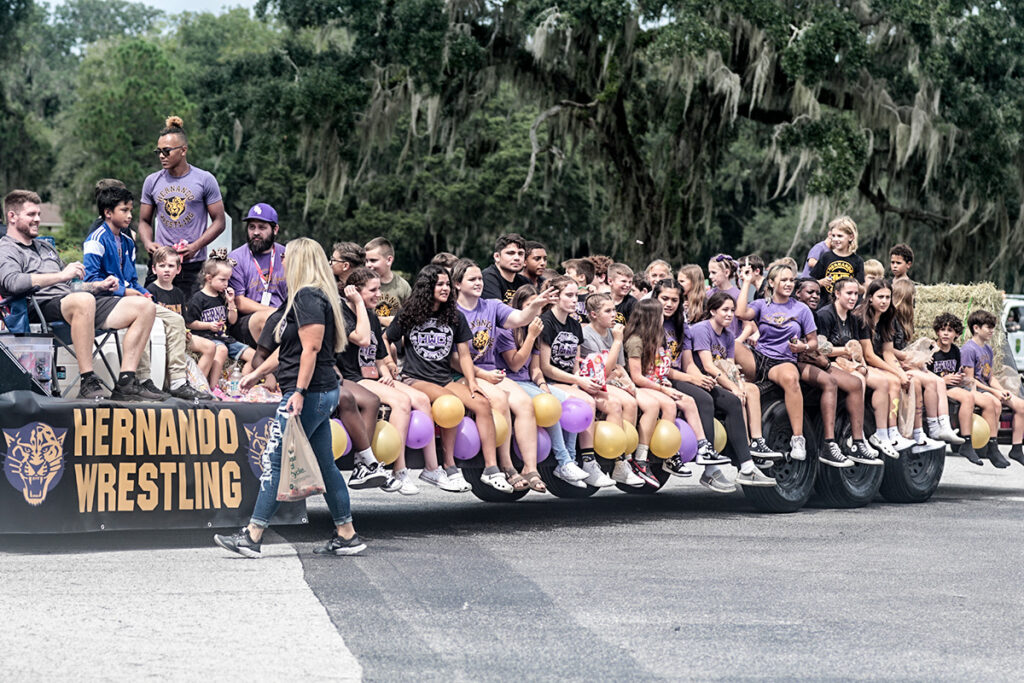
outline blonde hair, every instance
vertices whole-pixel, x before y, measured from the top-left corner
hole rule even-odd
[[[896,320],[904,330],[907,342],[912,341],[914,330],[914,302],[916,287],[909,278],[902,278],[891,282],[892,306]]]
[[[852,252],[855,253],[858,248],[858,229],[856,224],[853,219],[846,215],[842,215],[834,219],[828,224],[829,232],[833,230],[838,230],[848,235],[852,238],[851,247]]]
[[[875,259],[869,259],[864,262],[864,270],[865,274],[880,278],[885,276],[885,270],[883,264],[879,261]]]
[[[690,292],[684,294],[684,299],[681,303],[685,305],[687,320],[693,322],[700,320],[703,316],[706,295],[705,288],[705,277],[702,268],[695,264],[688,264],[681,267],[678,274],[680,284],[685,277],[691,284]]]
[[[779,259],[770,266],[767,273],[765,283],[765,300],[769,301],[773,300],[776,284],[783,271],[788,270],[795,277],[796,269],[789,264],[783,261],[783,259]]]
[[[280,342],[286,319],[293,306],[295,296],[300,289],[310,287],[321,291],[330,303],[334,319],[335,335],[334,353],[338,353],[344,350],[348,341],[340,306],[340,298],[337,285],[328,264],[328,258],[321,245],[310,238],[300,237],[291,240],[287,243],[284,262],[288,294],[281,323],[275,331],[275,340]]]

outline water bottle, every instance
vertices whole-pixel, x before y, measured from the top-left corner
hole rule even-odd
[[[228,386],[228,395],[233,399],[241,399],[242,397],[240,386],[242,377],[242,374],[238,364],[236,363],[229,377]]]
[[[82,291],[83,287],[83,280],[76,276],[70,282],[70,287],[72,292],[78,292]]]

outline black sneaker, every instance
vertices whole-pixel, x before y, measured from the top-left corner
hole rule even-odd
[[[247,527],[243,527],[240,531],[230,536],[225,536],[217,534],[214,536],[214,540],[217,545],[225,549],[236,553],[248,558],[256,559],[261,557],[261,542],[254,541],[249,532]]]
[[[160,395],[161,400],[165,399],[171,396],[170,392],[165,392],[157,387],[151,378],[144,381],[140,382],[140,386],[151,393]]]
[[[881,466],[885,464],[875,451],[863,440],[858,441],[854,441],[852,446],[846,454],[849,459],[856,463],[861,464],[877,466]]]
[[[1010,462],[1003,456],[999,450],[998,444],[995,439],[991,439],[988,444],[985,457],[989,459],[993,466],[997,468],[1003,469],[1010,466]]]
[[[682,460],[678,454],[665,461],[663,465],[664,469],[674,476],[683,477],[688,477],[692,476],[692,472]]]
[[[202,401],[209,401],[213,400],[213,396],[197,389],[186,383],[175,389],[169,390],[172,397],[189,401],[197,400]]]
[[[81,399],[87,399],[94,400],[107,398],[107,392],[105,387],[96,375],[94,374],[81,380],[78,397]]]
[[[647,484],[656,487],[660,487],[661,485],[651,472],[647,461],[643,460],[629,459],[628,462],[634,474],[635,474]]]
[[[759,457],[752,457],[753,461],[756,467],[762,470],[766,470],[770,469],[775,465],[774,461]]]
[[[844,454],[836,441],[832,440],[826,440],[824,447],[819,453],[818,459],[823,464],[838,468],[847,468],[854,466],[854,461],[850,459]]]
[[[979,456],[969,440],[959,447],[958,451],[959,455],[965,458],[974,465],[983,466],[983,461]]]
[[[386,483],[388,474],[382,463],[376,461],[371,465],[367,465],[363,463],[356,463],[348,482],[348,486],[353,489],[360,489],[377,488]]]
[[[1024,446],[1021,444],[1016,444],[1011,447],[1009,454],[1009,458],[1018,462],[1024,466]]]
[[[330,540],[322,546],[315,548],[313,552],[316,554],[353,555],[360,553],[366,549],[366,543],[355,533],[351,538],[345,539],[338,536],[336,529],[334,534]]]
[[[162,401],[166,396],[162,393],[158,392],[154,393],[145,388],[136,378],[126,383],[117,382],[110,397],[111,401],[131,402],[154,401]]]
[[[698,450],[695,461],[699,465],[711,465],[730,464],[729,458],[718,453],[709,440],[705,439],[698,442]]]
[[[754,459],[761,458],[771,460],[783,459],[785,455],[774,451],[768,446],[764,438],[760,437],[751,440],[749,446],[750,453]]]

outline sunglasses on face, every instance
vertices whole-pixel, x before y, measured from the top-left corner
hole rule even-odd
[[[153,150],[153,153],[159,156],[168,156],[174,151],[182,148],[186,145],[179,145],[181,146],[158,148]]]

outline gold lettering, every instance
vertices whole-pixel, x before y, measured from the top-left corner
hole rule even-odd
[[[183,455],[194,455],[196,452],[196,431],[195,418],[191,419],[189,413],[193,411],[186,411],[178,410],[180,438],[180,448],[179,453]]]
[[[134,441],[131,432],[133,420],[132,411],[128,409],[120,408],[114,408],[113,413],[111,431],[111,455],[134,455]]]
[[[117,476],[117,471],[115,466],[110,463],[97,463],[98,472],[97,491],[98,505],[97,510],[100,512],[116,510],[116,498],[115,483]]]
[[[109,455],[109,446],[105,438],[109,435],[109,426],[110,408],[96,409],[95,440],[94,450],[93,454],[97,456],[105,456]]]
[[[156,465],[152,463],[145,463],[139,466],[138,475],[138,486],[143,491],[143,495],[139,496],[136,501],[139,508],[144,511],[152,511],[157,505],[159,501],[159,489],[157,485],[153,480],[158,476],[158,471]]]
[[[156,432],[157,427],[154,409],[136,410],[136,421],[135,425],[136,443],[136,453],[140,455],[154,453],[156,450],[157,433]]]
[[[134,510],[135,504],[134,500],[127,495],[134,492],[134,480],[130,478],[136,471],[136,465],[133,461],[126,463],[120,463],[118,470],[117,497],[117,511],[122,512],[130,512]]]
[[[74,451],[74,456],[91,455],[93,447],[93,421],[92,419],[94,411],[91,409],[74,409],[75,434]]]
[[[240,505],[242,500],[241,485],[241,473],[238,463],[233,461],[223,462],[222,475],[222,486],[224,506],[228,508],[237,509]]]
[[[193,501],[187,495],[187,482],[188,478],[187,463],[178,463],[178,484],[179,488],[178,493],[178,510],[193,510]]]
[[[218,412],[217,418],[218,426],[217,432],[220,438],[220,449],[226,456],[235,453],[238,448],[238,440],[237,422],[232,411],[223,409]]]
[[[92,512],[94,504],[95,497],[97,470],[95,465],[89,465],[75,464],[75,471],[80,513]]]
[[[217,437],[216,430],[216,420],[211,410],[207,409],[201,409],[195,411],[198,430],[199,452],[202,455],[209,455],[215,450]]]
[[[169,409],[162,409],[160,412],[160,431],[156,455],[166,455],[173,454],[177,446],[174,425],[173,411]],[[163,468],[161,464],[161,472]]]
[[[203,493],[202,499],[204,508],[208,509],[221,507],[220,471],[219,463],[213,462],[203,462],[202,467],[203,471],[202,475]]]
[[[172,508],[172,500],[173,476],[177,468],[176,463],[170,462],[160,462],[160,472],[163,476],[164,495],[163,498],[163,509],[169,512]]]

